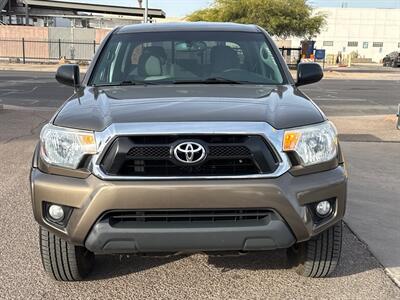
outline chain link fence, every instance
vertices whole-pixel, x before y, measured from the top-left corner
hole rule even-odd
[[[10,61],[20,62],[24,63],[29,62],[48,62],[57,61],[63,58],[67,60],[76,61],[90,61],[94,55],[99,45],[96,41],[68,41],[60,39],[56,40],[34,40],[21,38],[23,39],[0,39],[0,59],[6,59]]]

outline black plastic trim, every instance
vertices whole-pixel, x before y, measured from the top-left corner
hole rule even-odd
[[[101,161],[101,166],[103,170],[107,175],[122,176],[121,171],[126,163],[133,160],[128,154],[130,150],[136,147],[170,147],[170,152],[168,157],[146,157],[136,158],[136,160],[142,160],[146,161],[159,160],[168,162],[178,167],[188,167],[177,161],[172,154],[172,149],[179,143],[187,141],[193,141],[202,144],[207,152],[207,157],[195,166],[209,163],[213,160],[223,159],[228,160],[236,160],[240,159],[249,160],[254,164],[254,174],[266,174],[273,173],[277,168],[279,164],[279,160],[273,148],[260,136],[251,136],[246,135],[240,136],[240,140],[232,142],[224,142],[206,141],[214,136],[210,135],[199,136],[183,136],[160,136],[160,138],[165,139],[160,142],[153,141],[145,142],[137,142],[133,137],[123,136],[117,137],[106,151],[104,156]],[[223,146],[230,147],[245,146],[250,152],[242,157],[231,156],[227,157],[221,156],[216,157],[209,153],[209,148],[215,146]],[[135,176],[149,176],[145,174],[135,174]],[[214,176],[222,175],[217,173],[208,175],[209,176]],[[224,175],[238,175],[236,174],[222,174]],[[229,139],[229,135],[224,135]],[[164,176],[162,175],[153,175],[154,176]],[[190,174],[196,175],[196,172]],[[182,173],[183,176],[187,173]]]
[[[133,222],[131,227],[113,227],[110,223],[108,218],[103,218],[94,225],[85,242],[85,247],[95,253],[109,254],[126,253],[146,253],[157,252],[162,253],[204,251],[250,251],[269,250],[281,248],[287,248],[293,245],[296,240],[290,229],[280,217],[273,213],[268,217],[262,220],[246,220],[239,222],[230,221],[210,222],[169,222],[161,226],[155,222]]]
[[[55,203],[47,202],[43,202],[43,215],[45,220],[51,224],[61,229],[64,229],[67,225],[73,211],[73,208],[68,206],[57,204],[58,205],[62,207],[64,211],[64,216],[63,220],[59,221],[55,220],[49,216],[48,212],[48,208]]]

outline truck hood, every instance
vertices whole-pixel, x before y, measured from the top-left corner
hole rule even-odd
[[[145,122],[205,122],[209,121],[256,122],[266,122],[277,129],[281,129],[302,126],[317,123],[324,121],[325,117],[311,100],[296,88],[291,86],[225,85],[147,85],[144,86],[86,87],[67,100],[54,118],[53,123],[58,126],[97,131],[102,131],[111,124],[116,123]]]

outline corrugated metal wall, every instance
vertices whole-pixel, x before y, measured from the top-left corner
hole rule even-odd
[[[53,42],[49,44],[49,49],[50,57],[59,57],[59,53],[63,58],[64,56],[68,59],[90,59],[93,57],[95,49],[96,31],[95,29],[77,28],[65,28],[50,27],[48,30],[48,39]],[[93,46],[89,44],[93,42]]]

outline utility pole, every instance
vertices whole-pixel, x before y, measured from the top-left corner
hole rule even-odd
[[[145,8],[144,19],[144,23],[148,23],[148,0],[144,0],[145,2]]]
[[[25,26],[28,26],[29,24],[29,6],[26,2],[25,7]]]
[[[9,25],[13,24],[12,23],[11,7],[11,0],[8,1],[8,6],[9,20]]]

